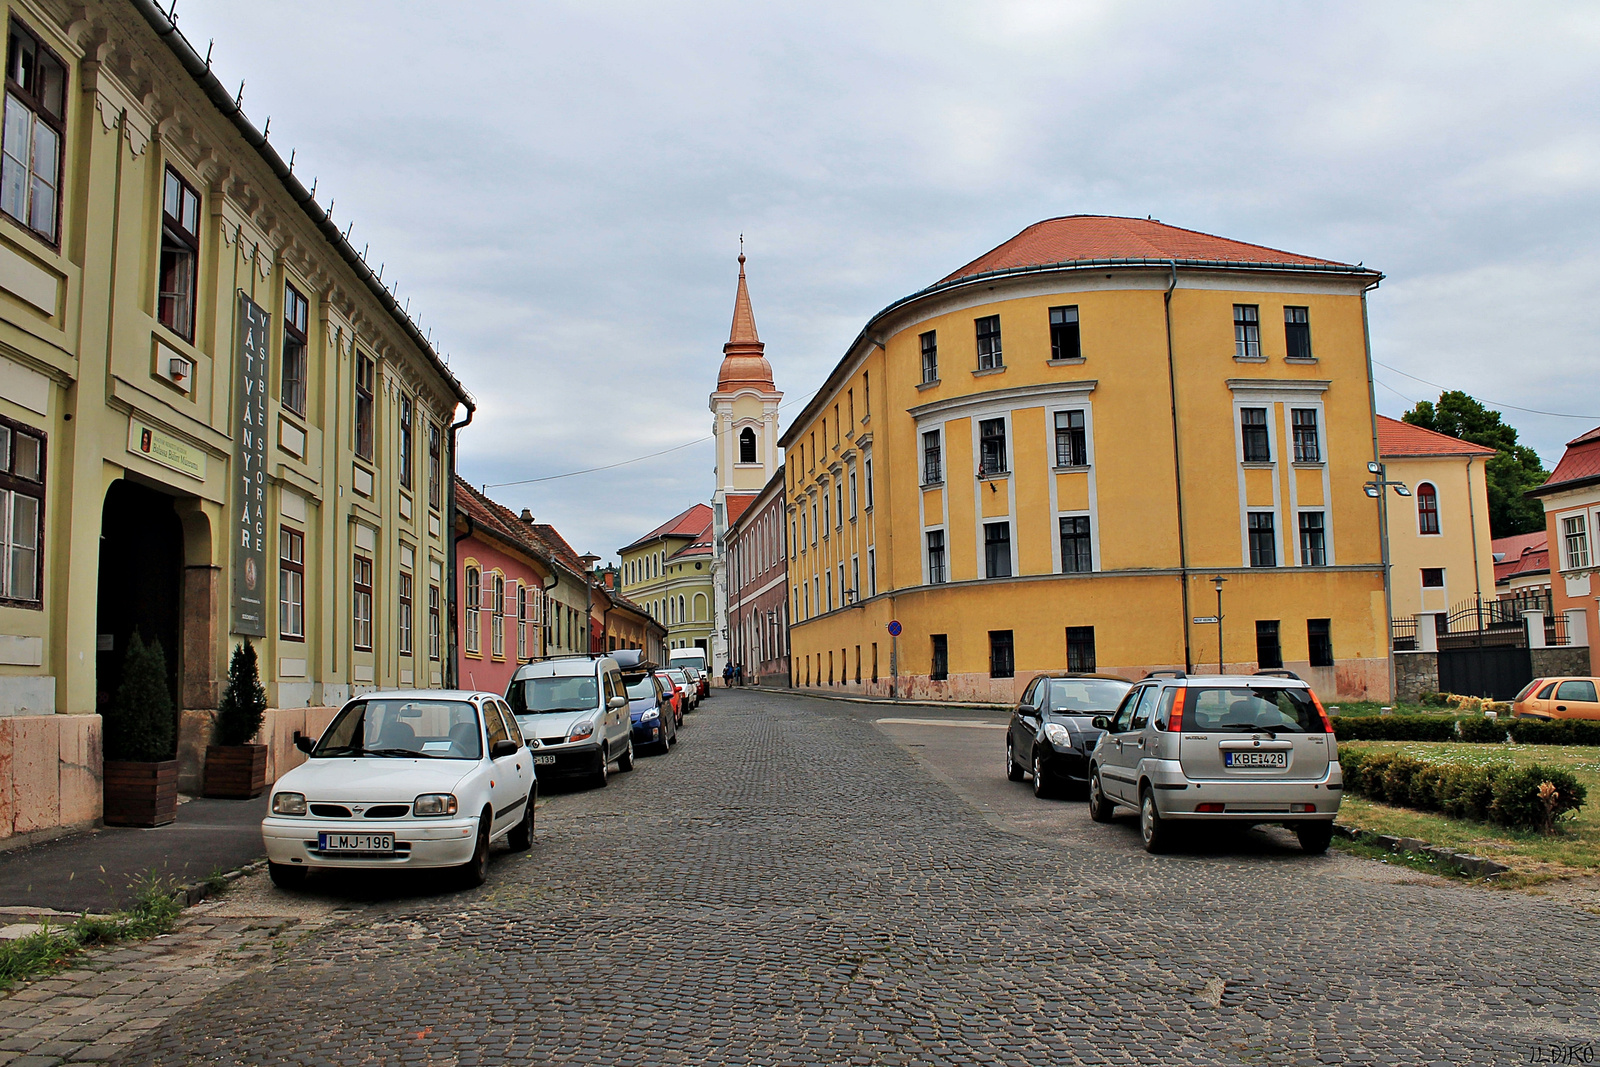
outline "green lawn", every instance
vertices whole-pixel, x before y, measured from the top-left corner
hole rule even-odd
[[[1340,741],[1340,749],[1400,751],[1427,762],[1469,765],[1504,762],[1520,765],[1537,763],[1563,768],[1574,774],[1587,791],[1586,805],[1562,824],[1563,832],[1551,837],[1384,804],[1351,795],[1342,802],[1339,822],[1373,832],[1421,839],[1432,844],[1470,851],[1508,865],[1521,882],[1600,872],[1600,753],[1590,747],[1414,742]]]

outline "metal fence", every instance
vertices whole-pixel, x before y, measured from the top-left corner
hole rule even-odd
[[[1537,610],[1544,614],[1545,646],[1564,646],[1571,640],[1566,615],[1553,613],[1549,596],[1535,595],[1504,600],[1473,598],[1459,602],[1447,612],[1433,613],[1435,636],[1442,646],[1521,644],[1526,640],[1523,612]],[[1415,651],[1422,645],[1418,632],[1418,617],[1391,618],[1391,646],[1396,651]]]

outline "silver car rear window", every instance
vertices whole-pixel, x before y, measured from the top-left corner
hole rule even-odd
[[[1184,705],[1183,726],[1184,731],[1258,731],[1323,733],[1323,720],[1307,688],[1242,687],[1236,688],[1189,687]]]

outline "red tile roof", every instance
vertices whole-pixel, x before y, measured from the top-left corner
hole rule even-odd
[[[546,562],[554,561],[581,577],[585,572],[584,564],[578,555],[553,526],[525,521],[510,509],[479,492],[458,475],[455,480],[457,508],[476,525],[501,540],[516,546]]]
[[[697,538],[711,529],[714,514],[708,504],[697,503],[623,548],[622,552],[644,543],[662,537],[682,537]]]
[[[1000,270],[1095,260],[1167,260],[1350,268],[1350,265],[1241,242],[1146,219],[1088,215],[1076,215],[1045,220],[1029,226],[1014,237],[962,267],[940,281]]]
[[[1541,546],[1527,551],[1518,556],[1510,557],[1494,565],[1496,584],[1521,574],[1549,573],[1549,553],[1546,547]]]
[[[1547,547],[1547,531],[1540,530],[1529,533],[1498,538],[1492,540],[1492,552],[1503,560],[1519,558],[1530,549],[1541,550]]]
[[[1414,457],[1492,455],[1496,453],[1495,449],[1473,443],[1380,415],[1377,419],[1380,455],[1384,457]]]
[[[1566,443],[1566,450],[1556,467],[1539,491],[1543,491],[1558,487],[1566,483],[1585,482],[1600,477],[1600,426]]]
[[[726,525],[730,528],[735,524],[760,494],[756,493],[748,493],[744,494],[727,494],[726,499]]]

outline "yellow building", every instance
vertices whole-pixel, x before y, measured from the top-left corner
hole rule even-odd
[[[1407,499],[1390,495],[1386,502],[1391,570],[1392,613],[1397,622],[1397,637],[1404,637],[1408,622],[1421,613],[1437,615],[1496,598],[1485,464],[1496,454],[1495,450],[1379,415],[1379,445],[1387,479],[1403,483],[1411,494]]]
[[[152,4],[91,0],[75,7],[10,3],[5,178],[0,183],[0,433],[6,443],[0,501],[11,517],[4,545],[14,564],[0,593],[0,845],[89,824],[100,816],[100,728],[133,631],[162,642],[181,719],[182,783],[193,786],[232,644],[254,639],[270,704],[271,769],[309,706],[331,705],[372,686],[442,686],[452,659],[449,476],[454,464],[455,411],[471,400],[406,314],[195,51]]]
[[[1388,696],[1388,633],[1375,502],[1363,493],[1376,438],[1366,350],[1365,293],[1382,278],[1376,271],[1273,250],[1137,219],[1071,217],[1039,223],[935,284],[874,315],[785,435],[794,683],[921,697],[1013,701],[1035,672],[1068,668],[1138,675],[1159,667],[1246,671],[1282,663],[1332,698]],[[1206,619],[1218,613],[1214,578],[1222,578],[1222,626]]]
[[[707,504],[696,504],[619,551],[621,592],[625,597],[644,608],[654,620],[666,627],[666,649],[712,647],[714,591],[712,577],[712,510]]]

